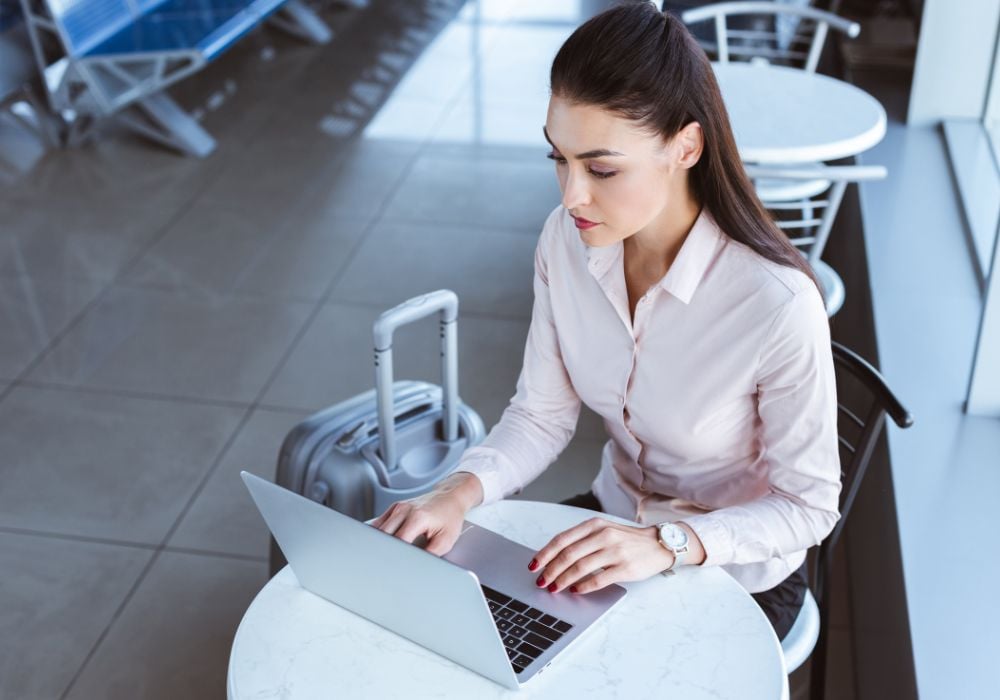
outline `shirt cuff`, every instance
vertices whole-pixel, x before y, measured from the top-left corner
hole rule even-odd
[[[723,565],[731,562],[733,558],[733,544],[727,528],[720,518],[711,514],[685,516],[680,522],[687,524],[695,533],[701,541],[706,557],[701,566],[714,566]]]
[[[483,502],[479,505],[488,505],[503,499],[510,486],[508,482],[510,469],[501,464],[503,456],[493,450],[493,454],[470,456],[460,462],[455,471],[472,473],[479,479],[483,492]]]

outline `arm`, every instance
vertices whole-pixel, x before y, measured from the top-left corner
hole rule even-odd
[[[761,352],[757,375],[760,434],[769,473],[770,490],[766,495],[751,502],[685,518],[683,522],[695,532],[704,548],[706,565],[749,564],[800,551],[820,543],[839,519],[840,466],[838,449],[836,391],[828,323],[819,293],[812,286],[801,290],[777,312]]]
[[[521,488],[536,477],[555,459],[572,437],[580,409],[580,403],[563,364],[549,300],[548,269],[545,253],[546,245],[553,233],[551,228],[557,209],[546,223],[536,250],[534,287],[535,299],[523,366],[515,396],[499,421],[481,445],[467,450],[454,473],[445,478],[428,493],[416,498],[395,503],[373,522],[374,526],[409,542],[426,533],[428,540],[427,551],[441,555],[449,552],[458,537],[465,514],[477,505],[494,501]]]
[[[456,470],[475,474],[482,486],[484,503],[491,503],[519,490],[537,477],[555,460],[573,436],[582,404],[571,383],[562,359],[550,299],[546,248],[552,232],[545,230],[535,251],[534,304],[522,368],[515,395],[498,423],[479,446],[468,449]]]

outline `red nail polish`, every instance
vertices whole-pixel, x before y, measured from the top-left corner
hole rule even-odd
[[[534,571],[538,566],[537,560],[533,559],[532,559],[528,567],[530,571]]]
[[[571,586],[570,586],[569,590],[573,593],[578,593],[578,591],[575,585]]]
[[[555,592],[557,587],[557,585],[553,582],[548,586],[548,590],[551,592]]]
[[[540,587],[545,587],[546,583],[541,575],[536,581],[536,585]]]

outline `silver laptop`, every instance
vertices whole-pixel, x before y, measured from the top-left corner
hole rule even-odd
[[[467,521],[453,550],[442,558],[244,471],[240,474],[302,587],[504,686],[517,689],[543,670],[627,593],[617,584],[589,594],[551,593],[534,585],[537,576],[526,569],[535,551]]]

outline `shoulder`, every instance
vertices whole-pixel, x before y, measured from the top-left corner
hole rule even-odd
[[[812,279],[800,269],[771,261],[744,244],[730,238],[726,247],[726,264],[730,278],[736,281],[741,295],[749,296],[754,295],[776,312],[787,307],[811,307],[814,312],[818,307],[826,318],[821,294]]]

